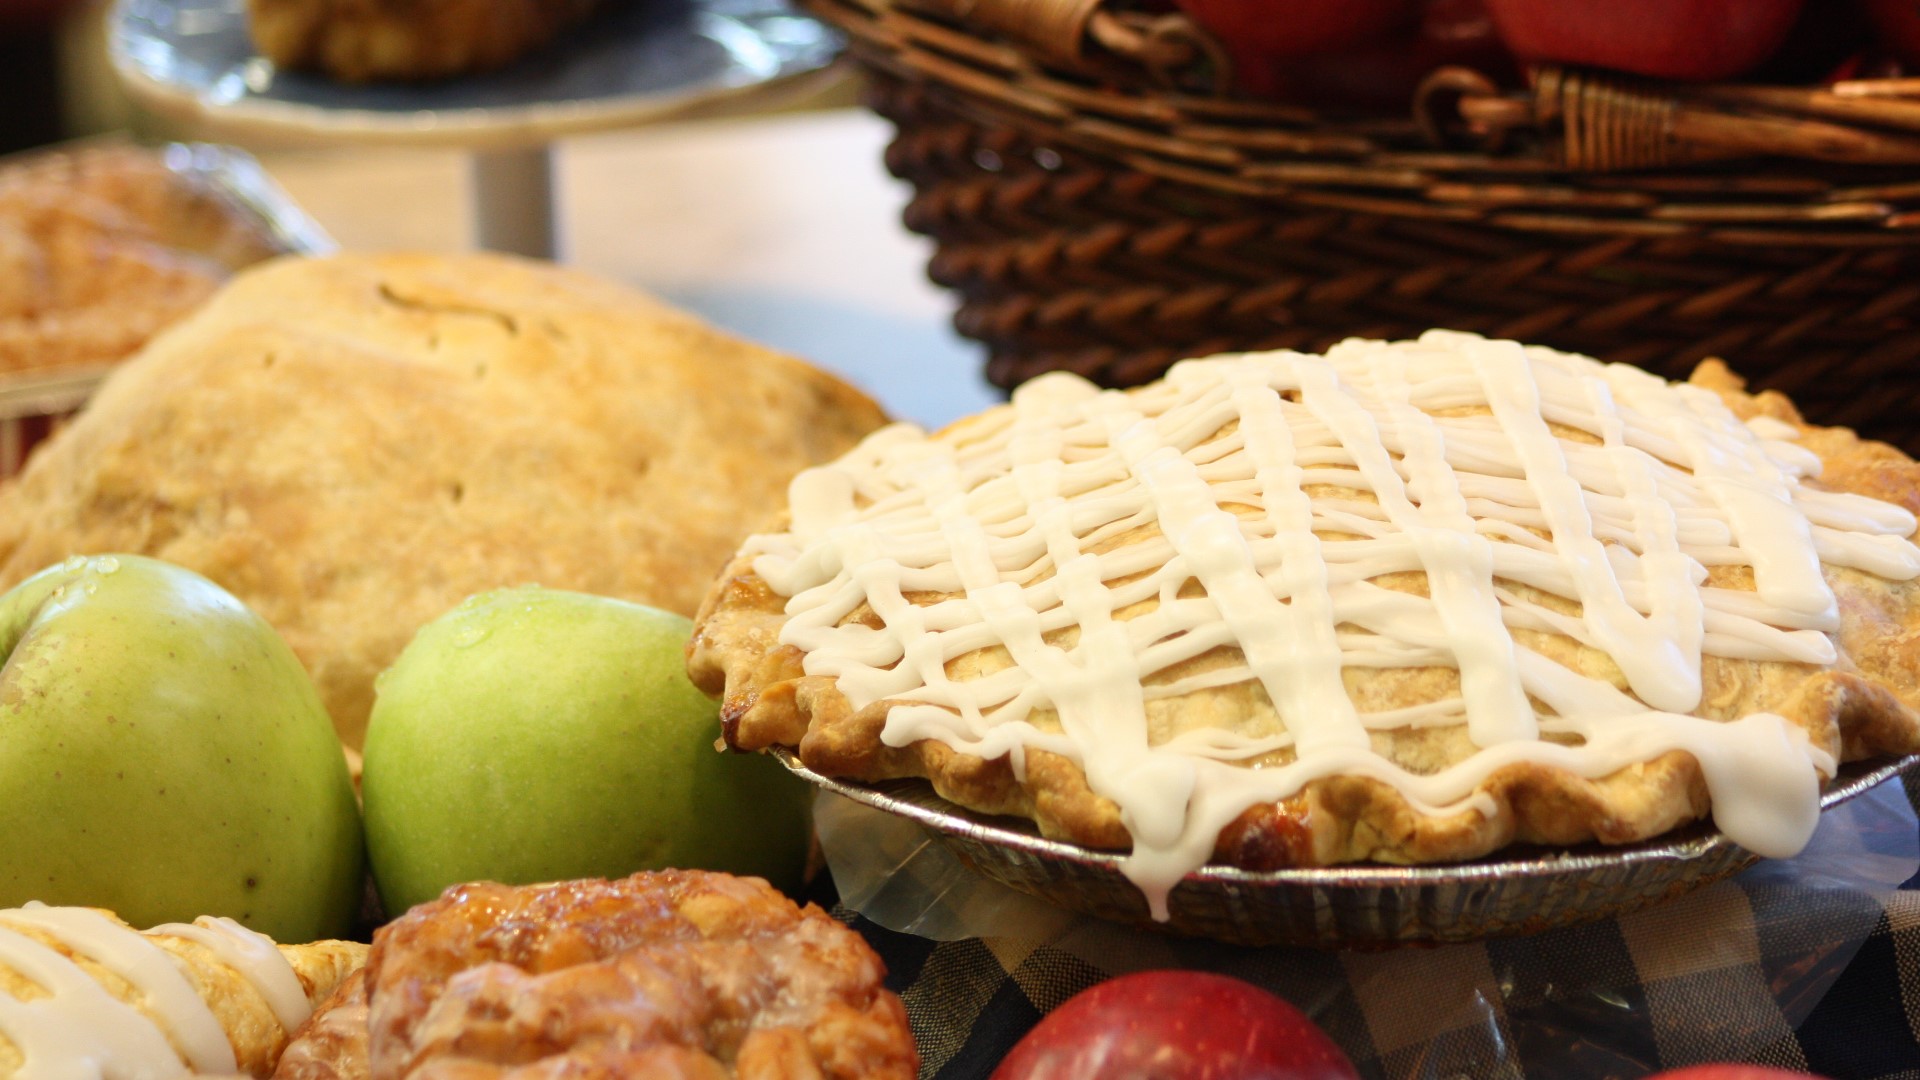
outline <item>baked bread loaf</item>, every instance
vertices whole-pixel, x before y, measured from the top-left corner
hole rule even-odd
[[[493,256],[349,255],[278,261],[240,276],[203,309],[116,371],[81,415],[0,491],[0,580],[8,585],[74,553],[127,551],[161,558],[211,577],[272,623],[311,672],[344,742],[359,748],[374,681],[419,627],[473,593],[526,582],[607,595],[691,614],[708,581],[801,467],[834,457],[884,420],[878,406],[841,382],[800,362],[734,338],[628,288],[548,265]]]
[[[862,938],[815,907],[800,908],[763,881],[707,871],[644,872],[619,881],[588,880],[522,887],[482,883],[454,887],[377,931],[365,975],[318,1012],[281,1060],[277,1080],[400,1080],[405,1077],[521,1075],[763,1080],[912,1080],[918,1064],[903,1005],[882,983],[885,967]]]
[[[47,1076],[167,1076],[195,1072],[269,1076],[294,1032],[365,961],[368,946],[343,940],[281,946],[229,919],[207,917],[139,932],[104,910],[34,905],[0,911],[0,1078]]]
[[[597,0],[248,0],[249,28],[257,49],[281,68],[317,71],[344,81],[431,80],[499,68],[542,46],[595,9]]]
[[[183,179],[151,151],[130,147],[110,147],[81,151],[38,154],[0,166],[0,372],[109,364],[130,355],[155,333],[205,301],[233,271],[279,253],[266,232],[222,198]]]
[[[1643,840],[1710,812],[1727,835],[1763,856],[1795,853],[1813,833],[1820,785],[1841,760],[1920,751],[1920,550],[1913,546],[1920,468],[1891,448],[1804,423],[1778,394],[1746,395],[1719,364],[1679,387],[1632,368],[1470,335],[1435,332],[1409,343],[1347,341],[1323,357],[1283,352],[1186,362],[1141,389],[1103,392],[1069,374],[1036,379],[1004,405],[930,436],[896,426],[794,482],[789,525],[748,541],[703,605],[689,657],[693,680],[721,698],[726,741],[745,751],[788,745],[816,772],[866,781],[923,775],[948,799],[983,812],[1030,817],[1047,836],[1132,852],[1123,865],[1161,915],[1171,885],[1209,859],[1250,867],[1469,860],[1516,841],[1556,845]]]

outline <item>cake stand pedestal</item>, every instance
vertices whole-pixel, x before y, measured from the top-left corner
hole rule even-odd
[[[525,149],[479,151],[472,154],[470,171],[476,245],[481,248],[550,259],[556,257],[554,166],[551,144]]]

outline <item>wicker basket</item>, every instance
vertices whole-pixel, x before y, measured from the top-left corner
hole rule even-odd
[[[1346,336],[1408,337],[1438,325],[1539,342],[1683,377],[1700,358],[1722,356],[1757,385],[1785,390],[1818,422],[1845,424],[1920,452],[1920,425],[1906,422],[1920,404],[1920,86],[1897,80],[1813,88],[1637,85],[1597,74],[1541,69],[1526,92],[1505,92],[1464,70],[1436,73],[1407,118],[1336,117],[1294,107],[1240,102],[1205,90],[1223,69],[1217,50],[1179,16],[1135,14],[1104,0],[803,0],[809,10],[846,32],[852,57],[870,76],[869,104],[898,127],[886,164],[916,188],[905,223],[938,242],[929,276],[959,293],[958,330],[988,345],[990,379],[1005,388],[1046,370],[1069,369],[1111,386],[1141,383],[1181,357],[1255,348],[1319,348]]]

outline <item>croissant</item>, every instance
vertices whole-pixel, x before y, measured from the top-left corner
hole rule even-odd
[[[322,1000],[364,964],[368,946],[343,940],[281,946],[227,918],[205,917],[139,932],[108,911],[36,904],[0,911],[0,1080],[103,1077],[155,1080],[192,1073],[269,1075],[292,1036]]]

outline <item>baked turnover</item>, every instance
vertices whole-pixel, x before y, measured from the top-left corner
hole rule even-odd
[[[750,538],[706,599],[688,656],[694,681],[723,699],[724,738],[738,750],[790,746],[816,772],[865,781],[922,775],[946,798],[981,812],[1030,817],[1047,836],[1131,852],[1123,865],[1161,919],[1172,884],[1210,859],[1257,869],[1350,862],[1438,862],[1476,858],[1509,843],[1621,843],[1650,837],[1708,813],[1731,839],[1764,856],[1796,853],[1816,827],[1820,786],[1842,760],[1920,750],[1920,551],[1913,546],[1920,470],[1891,448],[1804,423],[1778,394],[1749,395],[1716,363],[1680,386],[1626,366],[1456,332],[1405,342],[1346,341],[1323,356],[1287,352],[1186,361],[1147,387],[1105,392],[1069,374],[1042,376],[1001,406],[932,435],[895,425],[794,482],[785,530]]]

